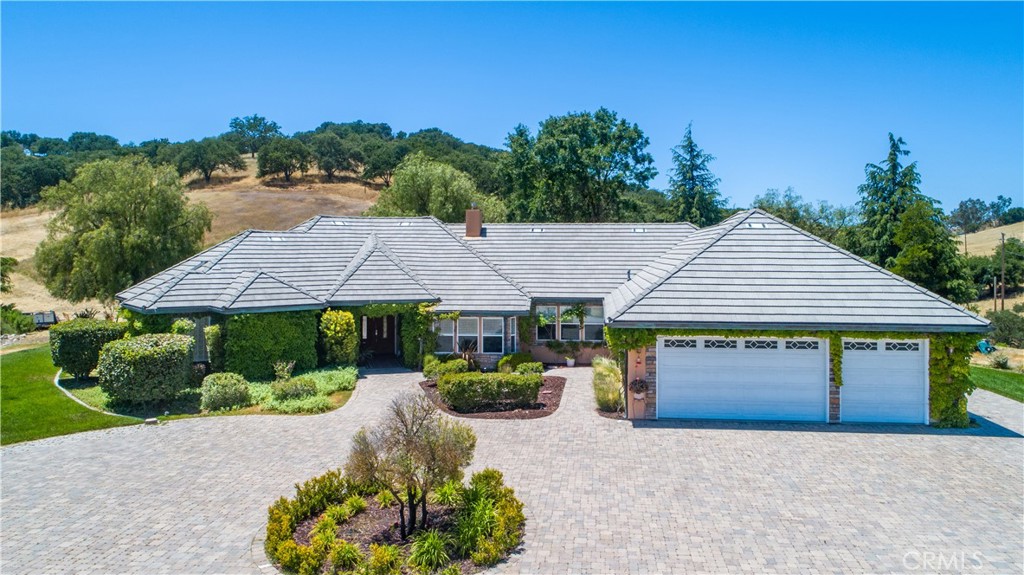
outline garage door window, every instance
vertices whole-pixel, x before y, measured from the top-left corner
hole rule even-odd
[[[816,341],[786,341],[786,350],[815,350],[819,349],[819,343]]]
[[[672,348],[697,348],[697,340],[693,339],[666,339],[665,342],[665,347]]]
[[[705,349],[736,349],[738,346],[738,342],[735,340],[710,339],[705,341]]]
[[[886,351],[910,351],[915,352],[920,350],[920,344],[916,342],[886,342],[885,347]]]
[[[744,349],[778,349],[778,342],[774,340],[747,340],[744,344]]]
[[[845,341],[843,345],[845,351],[877,351],[877,342],[867,341]]]

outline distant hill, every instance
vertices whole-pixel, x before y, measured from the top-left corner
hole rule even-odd
[[[980,255],[985,256],[990,255],[996,251],[1000,241],[1001,233],[1005,233],[1007,238],[1015,237],[1024,241],[1024,221],[1012,224],[986,229],[966,236],[967,246],[967,253],[970,255]],[[963,251],[964,239],[964,235],[959,235],[958,241]]]
[[[376,202],[380,183],[366,183],[354,177],[344,175],[331,182],[325,182],[319,173],[294,176],[290,184],[256,177],[256,161],[246,157],[246,169],[240,172],[216,173],[209,184],[203,184],[201,178],[190,183],[187,194],[190,199],[205,203],[214,214],[212,229],[207,235],[204,243],[209,246],[248,228],[274,230],[288,228],[318,214],[359,215]],[[18,210],[4,210],[0,223],[0,242],[5,256],[15,257],[20,263],[12,275],[13,291],[0,298],[5,303],[12,303],[22,311],[56,310],[59,315],[72,314],[84,308],[102,309],[98,301],[74,303],[51,297],[33,269],[33,258],[36,246],[46,237],[46,224],[53,215],[35,208]]]

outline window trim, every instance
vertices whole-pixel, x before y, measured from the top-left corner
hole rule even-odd
[[[584,309],[589,309],[596,308],[601,310],[599,327],[601,336],[599,339],[586,339],[586,329],[590,324],[587,323],[587,316],[585,315],[581,329],[580,338],[581,336],[581,341],[594,343],[599,342],[605,342],[604,333],[603,304],[586,304]]]
[[[479,320],[478,353],[488,355],[504,355],[505,351],[505,322],[504,318],[492,316],[482,316],[478,318]],[[488,335],[484,333],[483,324],[484,320],[496,320],[501,327],[500,333]],[[492,351],[490,352],[486,351],[485,338],[498,338],[501,343],[500,350],[496,352]]]
[[[534,327],[535,332],[534,334],[534,338],[536,342],[560,341],[560,325],[559,321],[560,307],[556,304],[547,305],[535,306],[535,312],[539,317],[540,313],[536,313],[536,308],[544,307],[545,308],[554,308],[554,339],[540,339],[539,332],[540,327],[539,322]]]
[[[455,320],[447,319],[435,319],[434,326],[438,340],[442,337],[450,337],[452,350],[451,351],[435,350],[434,355],[448,355],[453,353],[457,353],[456,344],[457,324]],[[442,323],[446,321],[452,321],[452,328],[450,336],[446,336],[442,331],[440,327]]]
[[[508,334],[510,353],[514,353],[518,352],[518,321],[516,316],[509,317],[509,336]]]
[[[476,328],[476,334],[473,336],[476,340],[476,354],[482,353],[481,340],[481,318],[477,316],[462,317],[460,316],[455,322],[455,331],[456,353],[462,353],[461,337],[463,337],[460,332],[459,325],[462,321],[475,320]]]

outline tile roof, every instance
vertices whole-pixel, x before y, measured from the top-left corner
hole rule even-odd
[[[751,209],[691,235],[604,298],[604,311],[611,324],[627,327],[662,326],[725,328],[767,328],[926,331],[987,331],[989,322],[943,298],[762,211]]]

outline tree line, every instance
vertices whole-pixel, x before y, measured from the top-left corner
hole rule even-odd
[[[257,115],[231,119],[227,133],[196,141],[153,140],[123,146],[110,136],[79,132],[64,140],[14,132],[3,132],[3,204],[10,206],[28,205],[42,198],[60,213],[35,260],[52,293],[73,301],[96,296],[102,299],[199,249],[210,214],[170,200],[183,192],[183,187],[167,178],[192,174],[209,181],[215,171],[244,168],[243,153],[256,158],[259,176],[278,176],[288,181],[297,173],[318,169],[328,181],[343,176],[383,183],[384,188],[370,215],[405,216],[432,215],[446,222],[461,221],[465,209],[474,203],[483,209],[487,221],[605,222],[610,221],[666,222],[688,221],[702,227],[718,223],[740,208],[728,207],[712,165],[717,158],[699,146],[689,125],[673,150],[668,190],[651,189],[650,183],[658,173],[641,127],[602,107],[596,111],[553,116],[541,122],[536,132],[521,124],[508,133],[503,150],[467,143],[434,127],[407,135],[383,123],[324,123],[313,130],[285,136],[277,123]],[[867,163],[856,206],[806,202],[794,189],[768,189],[751,204],[956,302],[973,301],[995,281],[984,264],[960,255],[950,229],[966,229],[962,219],[982,201],[968,200],[949,216],[920,189],[921,177],[904,140],[889,133],[887,154],[879,163]],[[144,188],[139,173],[152,180],[149,193],[159,189],[173,210],[147,215],[121,213],[116,224],[105,228],[86,212],[100,208],[107,214],[126,211],[136,204],[120,188],[93,191],[115,179],[131,180],[124,185]],[[140,253],[137,240],[146,225],[154,224],[153,235],[168,243],[165,231],[172,216],[181,220],[170,229],[180,229],[187,237],[152,254]],[[984,208],[984,226],[1016,217],[1008,199],[1001,197]],[[113,267],[102,263],[102,252],[122,242],[136,242],[117,253],[132,254],[132,263],[112,256]]]

